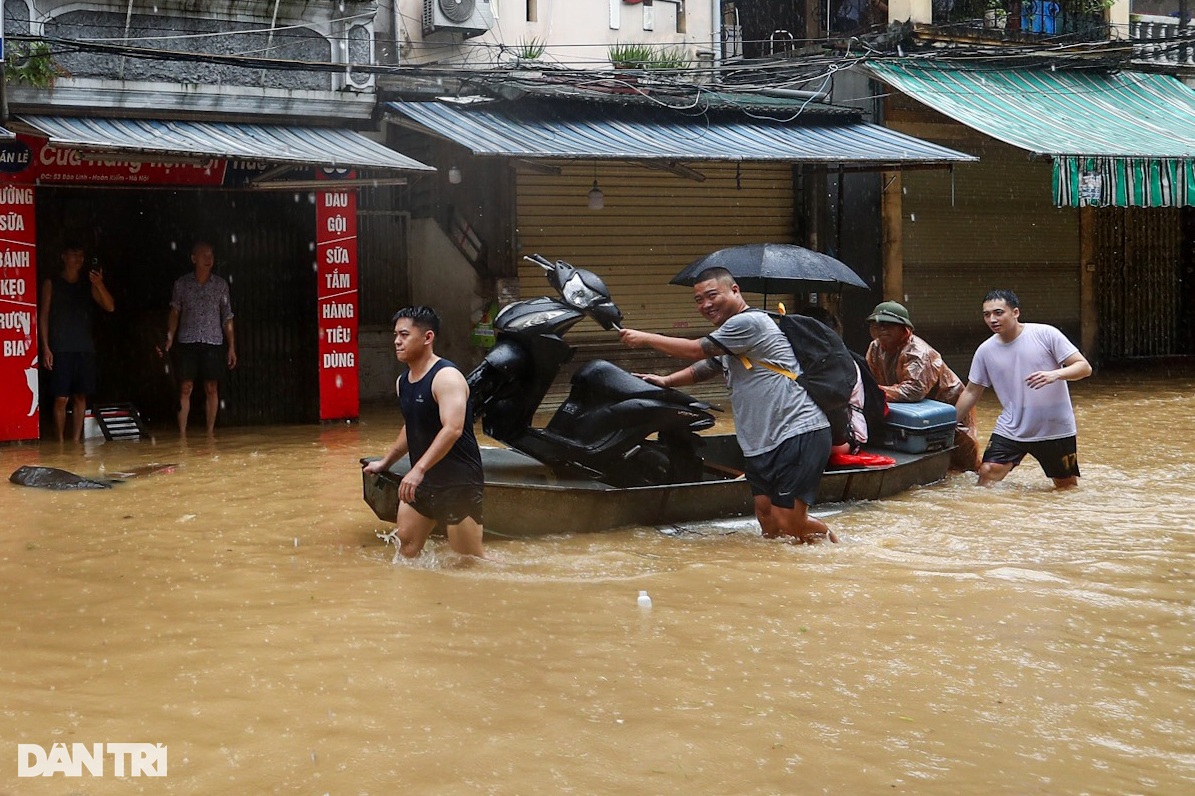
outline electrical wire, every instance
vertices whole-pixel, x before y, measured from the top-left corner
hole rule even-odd
[[[599,82],[606,91],[616,86],[637,96],[681,110],[700,109],[703,89],[692,91],[694,81],[711,81],[715,87],[745,93],[780,88],[796,88],[817,82],[829,86],[836,72],[871,61],[933,62],[965,65],[971,69],[1011,62],[1064,68],[1121,69],[1145,49],[1154,57],[1195,47],[1191,28],[1177,27],[1174,35],[1092,42],[1060,41],[1045,39],[1008,46],[951,40],[932,49],[893,52],[889,32],[834,38],[804,39],[800,42],[825,48],[799,56],[724,63],[718,68],[702,65],[651,71],[657,85],[677,91],[690,90],[692,98],[677,106],[659,98],[613,70],[592,68],[609,63],[605,58],[576,56],[549,61],[543,80],[580,89]],[[346,68],[358,73],[381,75],[420,75],[458,78],[483,89],[511,81],[510,45],[481,41],[454,42],[450,44],[410,41],[406,29],[408,15],[399,15],[404,24],[405,48],[430,58],[425,61],[393,65],[352,63],[262,56],[290,42],[236,52],[218,53],[140,46],[132,42],[169,42],[266,34],[274,30],[281,35],[310,25],[283,25],[213,33],[193,33],[115,38],[9,35],[13,42],[47,42],[53,56],[88,53],[133,59],[206,63],[265,70],[343,72]],[[916,29],[916,38],[931,42],[958,30],[957,24]],[[573,43],[547,46],[574,52],[609,47],[608,43]],[[339,22],[356,20],[368,14],[351,14],[335,19]],[[451,54],[436,60],[434,55],[451,47]],[[749,40],[743,44],[763,46],[767,40]],[[347,36],[334,40],[348,46]],[[836,44],[844,49],[840,52],[829,48]]]

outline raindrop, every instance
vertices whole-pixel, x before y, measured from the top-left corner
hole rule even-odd
[[[343,387],[343,378],[341,375],[337,375],[334,381],[336,389],[339,389]]]
[[[171,251],[176,251],[177,249],[177,242],[172,240],[170,243],[170,247]]]
[[[226,408],[224,400],[220,400],[220,407],[222,410]]]
[[[235,233],[231,233],[233,234],[230,234],[230,243],[232,244],[236,244],[237,242],[237,237]]]
[[[314,261],[312,262],[312,266],[313,272],[319,273],[318,272],[318,263]]]
[[[314,205],[316,201],[316,196],[314,192],[310,192],[308,195],[308,199],[309,203]]]
[[[315,249],[315,242],[313,241],[309,241],[309,251],[314,251]]]
[[[300,200],[300,194],[295,192],[294,196],[294,200],[297,204]]]
[[[915,213],[911,213],[910,216],[910,221],[912,222],[916,222]]]

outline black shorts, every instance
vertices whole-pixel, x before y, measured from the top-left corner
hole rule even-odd
[[[178,343],[173,347],[176,378],[180,381],[220,381],[226,373],[226,356],[223,346],[203,343]]]
[[[483,484],[466,484],[447,487],[428,487],[421,485],[416,489],[415,499],[411,505],[421,515],[435,520],[439,525],[450,526],[459,525],[466,517],[470,517],[480,524],[484,524],[483,511]]]
[[[1026,454],[1032,455],[1039,463],[1046,476],[1053,479],[1062,479],[1081,476],[1077,460],[1077,436],[1042,441],[1026,442],[1018,441],[993,433],[983,456],[983,461],[998,464],[1011,464],[1014,468],[1020,464]]]
[[[785,509],[793,508],[797,499],[809,507],[815,503],[822,477],[831,452],[831,433],[828,427],[791,437],[772,450],[755,456],[745,457],[746,477],[754,496],[766,495],[773,505]]]
[[[97,380],[96,354],[88,352],[62,352],[53,354],[53,369],[49,371],[49,387],[52,397],[59,398],[81,395],[91,395],[95,393]]]

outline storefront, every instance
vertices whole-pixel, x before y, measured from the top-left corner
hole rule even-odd
[[[1094,362],[1195,355],[1195,293],[1189,277],[1195,262],[1195,92],[1167,75],[1028,64],[1017,67],[1008,61],[954,63],[904,60],[868,64],[868,73],[894,89],[887,97],[885,123],[894,129],[979,155],[981,163],[959,167],[953,175],[909,174],[891,195],[887,236],[903,242],[903,260],[886,274],[885,292],[891,297],[907,297],[914,316],[944,354],[972,350],[985,334],[977,315],[982,296],[993,287],[1009,287],[1021,294],[1023,318],[1059,325]]]
[[[822,202],[814,176],[913,167],[938,169],[975,158],[864,122],[856,111],[789,100],[758,108],[759,98],[736,97],[700,114],[652,103],[631,104],[538,98],[468,103],[406,101],[389,103],[390,119],[410,136],[448,143],[422,157],[443,167],[456,166],[461,184],[454,186],[453,209],[480,231],[483,250],[507,255],[511,261],[498,263],[501,300],[539,295],[548,289],[540,268],[521,259],[533,252],[592,269],[604,279],[630,326],[660,333],[696,336],[707,328],[693,310],[692,293],[668,281],[693,260],[721,248],[759,241],[819,246],[806,229],[807,206]],[[629,351],[610,333],[587,321],[570,332],[569,341],[582,347],[574,365],[599,355],[632,370],[656,369],[670,364],[663,356],[645,350]],[[485,194],[466,192],[472,182],[486,186]],[[412,145],[400,138],[399,149],[423,152]]]
[[[356,188],[400,181],[405,174],[433,169],[348,130],[280,126],[27,117],[13,122],[20,135],[0,145],[0,441],[37,440],[46,399],[39,383],[38,294],[40,283],[58,272],[61,247],[69,236],[82,239],[116,301],[116,312],[97,320],[95,331],[100,375],[96,402],[133,403],[151,422],[166,421],[175,414],[177,388],[162,349],[172,281],[192,268],[188,257],[193,240],[206,239],[216,248],[217,272],[230,281],[237,328],[238,365],[222,389],[221,424],[308,422],[353,418],[358,414]]]

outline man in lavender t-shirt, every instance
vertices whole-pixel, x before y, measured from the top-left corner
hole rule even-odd
[[[967,386],[955,406],[960,419],[969,412],[987,387],[993,387],[1003,409],[996,423],[979,471],[979,485],[989,485],[1000,481],[1030,453],[1058,488],[1075,486],[1080,475],[1077,458],[1077,432],[1075,418],[1066,382],[1079,380],[1091,374],[1091,366],[1079,350],[1054,326],[1020,322],[1019,298],[1010,290],[993,290],[983,301],[983,318],[994,334],[975,351]]]

